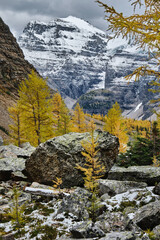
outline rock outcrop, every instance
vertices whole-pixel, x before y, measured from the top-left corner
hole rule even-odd
[[[13,105],[18,96],[17,94],[18,92],[18,86],[20,82],[26,78],[33,68],[36,71],[34,67],[26,60],[24,59],[24,55],[12,33],[10,31],[9,27],[5,24],[1,18],[0,19],[0,133],[2,137],[6,136],[7,131],[8,129],[8,125],[10,121],[7,109],[8,109],[8,107]]]
[[[9,27],[5,24],[1,18],[0,19],[0,70],[0,89],[3,90],[8,91],[8,94],[17,93],[18,84],[27,77],[27,76],[31,71],[32,68],[34,68],[31,64],[24,59],[24,57],[23,53],[16,40],[12,33],[10,31]]]
[[[108,175],[108,179],[114,180],[125,181],[132,181],[145,182],[150,186],[155,185],[155,184],[160,182],[160,169],[159,167],[147,166],[133,166],[126,168],[114,166],[110,171]]]
[[[26,162],[26,171],[31,180],[41,183],[52,183],[52,180],[55,180],[56,177],[61,177],[63,181],[63,186],[65,187],[78,186],[82,186],[83,182],[82,172],[76,168],[76,165],[83,165],[85,161],[84,155],[83,157],[81,153],[84,149],[82,147],[81,142],[88,139],[91,135],[88,133],[70,133],[68,134],[51,139],[39,145],[35,151],[31,156]],[[104,174],[107,174],[115,162],[118,152],[118,139],[108,133],[97,130],[94,137],[99,136],[98,141],[98,147],[99,151],[98,154],[99,158],[104,166],[105,166],[105,170]]]
[[[131,189],[138,188],[143,188],[147,187],[147,184],[143,182],[127,181],[107,180],[109,179],[100,179],[99,181],[99,185],[100,195],[106,194],[107,193],[111,196],[125,192]]]
[[[32,147],[28,142],[27,146],[28,146],[27,150],[13,145],[0,146],[0,181],[8,180],[13,179],[17,180],[24,179],[26,180],[27,179],[22,173],[25,168],[25,162],[26,160],[36,148]]]

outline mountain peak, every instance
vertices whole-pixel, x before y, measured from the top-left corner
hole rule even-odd
[[[63,20],[67,22],[69,22],[73,24],[77,27],[81,29],[85,29],[85,30],[93,32],[94,31],[98,33],[105,34],[103,31],[91,25],[89,22],[77,17],[73,16],[69,16],[65,18],[60,18]]]

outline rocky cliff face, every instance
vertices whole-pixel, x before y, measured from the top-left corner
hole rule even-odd
[[[25,54],[26,59],[31,62],[44,77],[48,77],[48,82],[51,87],[59,90],[64,97],[71,97],[72,99],[76,99],[89,90],[101,87],[104,87],[104,76],[105,72],[107,55],[106,54],[106,46],[107,40],[104,32],[98,29],[81,19],[69,16],[71,17],[55,19],[48,23],[39,22],[37,21],[28,23],[18,41]]]
[[[108,54],[109,58],[106,64],[105,83],[105,89],[101,89],[92,91],[85,94],[80,97],[78,101],[83,108],[85,112],[106,114],[113,104],[117,101],[122,109],[124,116],[135,118],[140,118],[144,119],[148,118],[153,115],[152,109],[154,108],[158,109],[158,104],[150,104],[150,100],[158,98],[158,94],[154,94],[148,90],[152,88],[149,82],[155,78],[146,76],[140,78],[140,80],[135,82],[134,77],[130,82],[126,81],[124,77],[133,72],[134,70],[142,65],[149,65],[153,69],[157,70],[156,63],[152,60],[151,62],[146,52],[143,52],[136,48],[136,46],[130,45],[125,41],[121,39],[115,40],[110,40],[107,46]]]
[[[116,100],[120,104],[125,116],[136,118],[148,118],[152,113],[149,109],[156,105],[151,106],[148,101],[155,97],[152,93],[147,91],[150,87],[148,84],[151,78],[145,77],[139,82],[134,82],[133,78],[129,85],[124,78],[139,66],[148,64],[152,68],[156,68],[156,63],[149,60],[146,53],[136,48],[132,43],[120,38],[108,41],[104,32],[98,29],[81,19],[71,17],[55,19],[48,23],[38,22],[38,21],[28,23],[19,39],[19,43],[24,52],[26,59],[30,61],[43,76],[48,78],[48,83],[53,89],[58,89],[67,102],[69,96],[70,101],[77,100],[80,96],[79,102],[85,112],[94,113],[101,113],[106,114],[108,110]],[[105,88],[104,91],[99,89]]]
[[[7,130],[8,126],[10,120],[9,119],[7,108],[12,105],[17,97],[18,84],[27,77],[28,73],[34,68],[31,64],[24,59],[24,56],[22,51],[16,41],[8,26],[4,23],[2,19],[0,17],[0,131],[3,130],[0,134],[3,135],[5,130]]]

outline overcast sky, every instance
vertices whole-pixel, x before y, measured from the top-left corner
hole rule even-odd
[[[21,34],[26,24],[31,20],[38,20],[42,21],[47,22],[51,20],[56,17],[66,17],[70,15],[78,17],[88,21],[93,25],[105,31],[107,28],[107,24],[104,18],[104,9],[98,6],[97,2],[94,0],[0,0],[0,15],[6,24],[8,24],[13,34],[17,37]],[[128,3],[128,0],[103,0],[104,3],[110,3],[116,7],[120,11],[125,13],[123,14],[128,14],[131,12],[130,3]]]

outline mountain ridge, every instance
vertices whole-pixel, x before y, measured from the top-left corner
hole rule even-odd
[[[144,108],[148,112],[147,104],[155,96],[148,91],[149,87],[148,83],[154,78],[146,77],[142,77],[140,83],[135,83],[133,78],[128,85],[124,77],[132,72],[139,66],[148,64],[151,68],[155,68],[155,63],[150,61],[147,55],[147,52],[137,48],[137,46],[133,45],[131,40],[127,40],[120,38],[116,39],[112,39],[112,36],[107,36],[103,31],[96,28],[82,19],[71,16],[67,18],[57,18],[47,23],[37,21],[28,23],[19,39],[19,43],[24,52],[26,59],[31,62],[42,75],[44,77],[48,77],[48,83],[51,88],[56,89],[61,93],[62,97],[66,99],[66,103],[71,106],[80,98],[79,102],[84,109],[85,112],[90,112],[89,108],[84,106],[88,106],[90,102],[85,102],[81,101],[81,96],[88,94],[89,91],[99,91],[95,89],[106,89],[114,94],[110,95],[114,98],[108,100],[112,102],[117,99],[123,111],[125,116],[132,116],[131,112],[135,110],[138,105],[142,102],[141,112],[134,114],[135,118],[147,117],[153,114],[151,113],[143,114]],[[95,108],[98,101],[96,96],[91,112],[94,112],[93,106]],[[105,113],[105,115],[109,109],[107,107]],[[153,108],[156,104],[150,107]],[[100,108],[99,113],[102,112]]]
[[[36,69],[29,62],[24,59],[24,55],[15,38],[8,27],[0,17],[0,73],[0,117],[0,135],[5,138],[7,138],[6,134],[11,120],[10,119],[8,111],[8,107],[13,105],[17,99],[18,97],[18,86],[20,82],[26,78],[33,68],[36,72]]]

